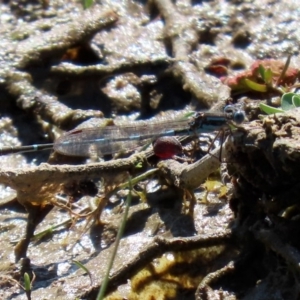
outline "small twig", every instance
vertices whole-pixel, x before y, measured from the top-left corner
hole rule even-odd
[[[204,277],[200,284],[198,286],[195,294],[196,300],[204,300],[208,298],[206,294],[207,294],[207,290],[209,290],[211,285],[222,277],[234,271],[235,270],[233,261],[230,261],[226,266],[214,272],[210,273]]]
[[[104,65],[100,64],[89,66],[80,66],[70,63],[64,63],[51,67],[51,74],[62,76],[67,76],[71,78],[73,77],[79,78],[83,78],[93,76],[97,76],[99,77],[108,75],[113,77],[113,75],[121,72],[125,72],[128,70],[132,70],[133,67],[138,67],[142,68],[144,66],[153,65],[167,65],[175,61],[167,56],[158,57],[150,57],[147,61],[147,59],[140,60],[137,56],[137,60],[131,60],[121,61],[114,64]]]
[[[290,64],[291,58],[293,56],[289,55],[285,63],[285,65],[279,77],[276,82],[275,86],[279,86],[279,85],[281,81],[284,77],[288,68]]]
[[[45,163],[35,167],[30,167],[21,169],[9,168],[3,168],[0,172],[0,182],[6,184],[12,188],[16,189],[17,193],[18,201],[22,204],[32,201],[43,203],[47,201],[52,202],[53,194],[58,192],[61,189],[62,185],[73,180],[81,180],[87,178],[99,178],[111,174],[119,174],[123,171],[128,171],[132,170],[140,163],[145,163],[146,160],[145,153],[140,153],[130,156],[129,158],[112,160],[107,162],[89,164],[87,165],[79,165],[75,166],[69,165],[50,165]],[[35,184],[31,185],[33,181]]]

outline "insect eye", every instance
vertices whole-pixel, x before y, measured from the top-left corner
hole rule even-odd
[[[225,106],[224,111],[227,114],[232,114],[233,120],[236,124],[241,124],[246,118],[245,113],[242,109],[242,105],[238,104],[234,105],[229,105]]]
[[[237,124],[241,124],[245,119],[245,112],[243,111],[239,110],[235,112],[233,117],[233,121]]]

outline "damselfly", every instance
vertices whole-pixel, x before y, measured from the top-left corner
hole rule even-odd
[[[154,140],[163,136],[178,136],[213,132],[218,131],[231,124],[239,124],[243,122],[245,118],[245,112],[234,106],[228,105],[225,109],[223,113],[199,112],[194,115],[192,119],[174,120],[160,122],[144,123],[136,122],[132,125],[116,126],[112,125],[100,128],[91,128],[75,129],[64,134],[53,143],[47,144],[38,144],[26,146],[10,147],[4,147],[0,149],[0,155],[4,155],[8,154],[49,149],[53,149],[58,153],[70,156],[90,157],[101,156],[108,154],[133,150],[145,144],[145,140]]]

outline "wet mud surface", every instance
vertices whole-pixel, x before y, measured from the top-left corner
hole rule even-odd
[[[284,87],[299,83],[299,10],[297,1],[160,1],[105,1],[84,10],[80,1],[6,1],[1,3],[0,86],[0,137],[1,147],[47,143],[51,143],[64,132],[76,128],[133,124],[132,121],[155,122],[179,118],[193,110],[222,110],[227,103],[243,103],[249,120],[234,130],[224,147],[225,173],[222,166],[222,178],[228,178],[224,186],[219,175],[201,185],[210,173],[219,169],[218,153],[208,156],[208,163],[199,159],[210,148],[213,136],[201,136],[184,144],[185,161],[168,160],[159,162],[150,149],[140,153],[122,153],[115,157],[107,156],[98,161],[55,154],[45,151],[0,156],[0,181],[1,185],[0,230],[1,238],[0,299],[29,299],[24,290],[24,272],[32,279],[31,299],[95,299],[103,280],[121,222],[128,193],[128,175],[138,179],[133,182],[132,201],[124,232],[110,276],[107,299],[299,299],[300,252],[299,237],[299,149],[300,113],[298,109],[258,119],[259,102],[278,104],[281,95],[278,86],[262,91],[262,86],[254,86],[254,93],[244,80],[258,77],[254,62],[271,58],[281,63],[270,62],[275,70],[282,69],[288,56],[293,54],[289,76],[272,78]],[[85,266],[90,274],[78,267],[77,261]]]

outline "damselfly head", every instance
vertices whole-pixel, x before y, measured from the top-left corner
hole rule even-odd
[[[240,124],[244,122],[246,117],[245,114],[245,112],[241,110],[237,111],[236,111],[233,116],[233,120],[236,124]]]
[[[240,124],[244,122],[246,118],[245,111],[244,112],[243,107],[241,104],[238,104],[234,105],[229,105],[225,106],[224,111],[226,114],[230,114],[232,115],[232,119],[236,124]]]

